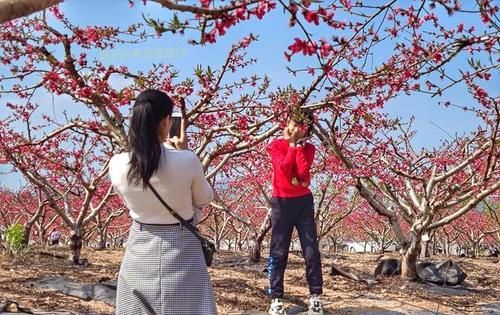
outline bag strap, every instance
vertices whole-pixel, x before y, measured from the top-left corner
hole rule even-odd
[[[147,185],[148,187],[171,214],[177,219],[189,230],[201,241],[203,241],[203,239],[199,234],[197,229],[190,223],[184,219],[171,208],[164,200],[150,183],[148,181]]]

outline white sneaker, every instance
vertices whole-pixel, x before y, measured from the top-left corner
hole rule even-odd
[[[311,295],[310,298],[309,302],[309,306],[308,315],[324,315],[323,306],[319,295]]]
[[[284,305],[283,300],[279,298],[274,298],[276,299],[272,299],[271,305],[269,311],[267,312],[271,315],[286,315],[286,313]]]

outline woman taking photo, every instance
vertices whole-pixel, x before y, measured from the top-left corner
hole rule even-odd
[[[196,209],[206,207],[213,198],[213,192],[204,175],[202,166],[197,156],[192,152],[185,149],[185,134],[166,142],[172,122],[173,102],[167,94],[157,90],[146,90],[139,94],[132,110],[129,132],[130,152],[115,155],[110,161],[109,172],[112,184],[129,209],[133,222],[131,227],[124,258],[119,272],[116,305],[116,315],[157,314],[175,314],[204,315],[217,314],[212,287],[199,240],[173,216],[147,186],[149,182],[167,204],[184,219],[192,222]]]

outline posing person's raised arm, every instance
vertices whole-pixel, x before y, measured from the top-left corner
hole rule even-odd
[[[286,142],[286,149],[279,146],[284,144],[275,140],[268,145],[267,150],[271,158],[271,161],[275,169],[279,169],[283,173],[291,176],[296,164],[296,152],[295,141],[289,133],[287,128],[285,128],[283,138]]]
[[[297,151],[296,156],[297,171],[297,175],[300,181],[305,183],[309,186],[311,178],[310,171],[313,161],[314,161],[315,149],[314,145],[307,143],[304,145],[298,145],[296,151]]]

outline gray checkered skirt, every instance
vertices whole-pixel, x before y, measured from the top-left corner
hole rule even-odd
[[[119,272],[116,303],[116,315],[137,315],[141,314],[174,315],[208,315],[217,314],[213,290],[199,240],[188,230],[181,226],[146,225],[134,221],[131,228],[124,258]]]

